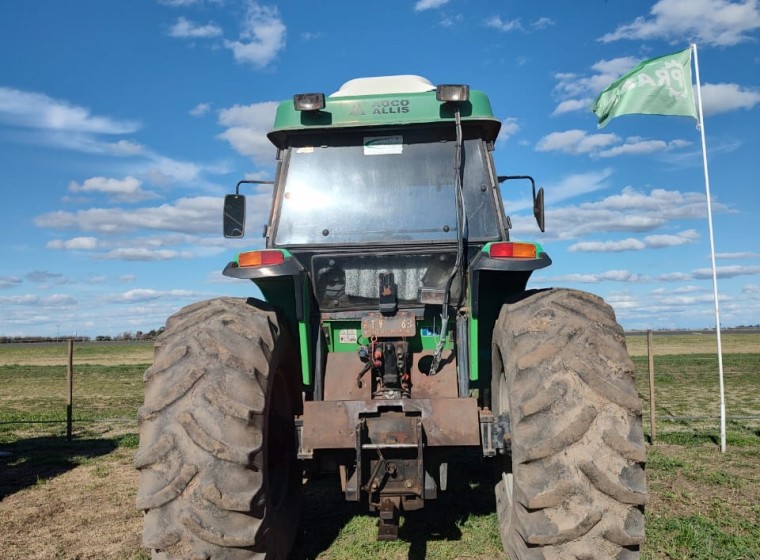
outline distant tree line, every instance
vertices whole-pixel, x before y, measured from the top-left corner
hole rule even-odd
[[[140,341],[153,340],[164,331],[164,327],[146,332],[140,331],[133,332],[127,330],[120,334],[114,336],[104,335],[98,335],[93,338],[89,336],[62,336],[58,337],[28,336],[0,336],[0,344],[13,343],[49,343],[70,340],[77,342],[89,342],[94,340],[98,342],[109,341]]]
[[[118,335],[114,336],[100,335],[95,337],[95,341],[132,341],[153,340],[165,330],[165,326],[160,328],[145,332],[139,330],[133,333],[130,331],[125,331]]]

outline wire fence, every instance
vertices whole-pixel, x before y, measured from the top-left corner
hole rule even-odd
[[[0,437],[10,438],[9,432],[31,432],[52,435],[66,434],[69,438],[81,432],[89,432],[98,425],[120,425],[120,429],[137,430],[137,411],[143,400],[143,374],[152,359],[151,342],[130,345],[111,343],[74,343],[70,341],[59,344],[35,345],[1,345],[0,353]]]
[[[28,344],[15,356],[34,355],[36,360],[15,359],[0,344],[0,443],[27,432],[55,435],[89,433],[99,429],[137,430],[137,412],[143,401],[143,374],[152,359],[152,344],[99,346],[95,343],[77,343],[71,362],[71,384],[67,380],[69,368],[65,354],[65,344],[58,345],[55,359],[48,360],[44,353]],[[708,353],[658,353],[656,344],[653,356],[652,387],[649,383],[649,357],[639,352],[633,356],[637,388],[642,400],[645,430],[650,440],[669,441],[669,434],[699,433],[712,435],[718,433],[720,414],[718,392],[717,357]],[[724,353],[725,385],[729,443],[746,432],[760,437],[760,393],[757,389],[760,376],[760,334],[756,334],[751,345],[743,344],[741,352]],[[652,392],[655,397],[655,415],[650,414]],[[660,344],[673,344],[660,335]],[[628,343],[635,350],[638,342]]]

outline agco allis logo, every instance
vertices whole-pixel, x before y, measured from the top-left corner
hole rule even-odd
[[[372,103],[371,107],[371,111],[373,115],[388,114],[399,114],[408,113],[410,109],[410,103],[408,99],[396,99],[392,100],[379,100]],[[354,117],[365,116],[366,113],[360,103],[355,103],[349,112],[349,115]]]

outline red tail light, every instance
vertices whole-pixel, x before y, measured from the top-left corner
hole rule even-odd
[[[238,257],[238,263],[240,267],[245,267],[268,266],[280,264],[284,262],[284,257],[282,252],[277,250],[261,250],[259,251],[252,251],[240,253]]]
[[[489,256],[492,258],[531,258],[535,259],[537,256],[536,245],[531,243],[509,242],[499,242],[497,243],[492,243],[489,248]]]

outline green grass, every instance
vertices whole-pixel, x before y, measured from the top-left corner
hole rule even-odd
[[[67,391],[66,368],[59,366],[7,366],[0,366],[0,434],[8,428],[10,422],[22,422],[33,423],[65,421],[67,416]],[[104,366],[83,364],[74,367],[74,380],[73,417],[75,421],[82,422],[104,419],[122,418],[135,419],[137,408],[142,404],[142,376],[147,365],[132,365]]]
[[[729,419],[733,416],[760,417],[760,353],[725,354],[728,453],[720,454],[717,356],[701,353],[689,355],[658,355],[655,359],[655,386],[658,418],[656,443],[650,447],[647,468],[650,502],[647,508],[647,539],[642,549],[644,559],[760,559],[760,485],[757,474],[760,463],[760,421],[756,418]],[[109,480],[108,456],[116,449],[137,449],[136,410],[142,403],[142,375],[147,364],[119,365],[122,350],[127,362],[140,356],[130,344],[90,350],[99,359],[107,358],[113,365],[85,364],[82,358],[75,362],[74,401],[75,441],[65,440],[66,396],[66,366],[32,365],[30,357],[16,347],[11,354],[0,355],[1,364],[14,354],[23,365],[0,365],[0,450],[10,450],[13,454],[0,461],[0,489],[7,494],[20,488],[44,485],[54,476],[80,465],[91,465],[94,479]],[[491,486],[491,465],[474,454],[458,453],[450,466],[450,490],[428,507],[403,519],[398,542],[377,543],[377,517],[354,504],[344,502],[336,477],[327,476],[309,482],[294,559],[328,559],[373,558],[390,559],[429,558],[507,559],[501,552]],[[634,356],[638,390],[644,402],[644,426],[648,434],[648,359]],[[122,433],[116,436],[97,422],[107,418],[128,418]],[[28,345],[20,349],[40,359],[40,348]],[[134,558],[149,558],[142,550]],[[43,360],[57,356],[43,352]]]
[[[377,542],[377,516],[368,513],[366,505],[360,506],[344,502],[336,476],[324,476],[309,482],[305,488],[305,506],[302,517],[301,532],[295,546],[294,559],[315,558],[337,560],[360,558],[377,558],[390,560],[467,558],[472,559],[508,559],[502,551],[496,518],[492,486],[493,466],[474,449],[454,454],[449,465],[449,489],[423,510],[411,513],[401,519],[398,542]]]
[[[710,417],[716,419],[720,416],[718,367],[717,356],[708,354],[654,356],[656,410],[658,418],[679,417]],[[726,409],[728,416],[760,416],[760,354],[727,354],[723,356]],[[633,356],[637,387],[644,404],[644,416],[649,417],[649,384],[648,361],[645,356]],[[759,420],[743,419],[742,426],[760,426]],[[687,424],[694,425],[690,419]]]
[[[717,337],[715,332],[705,332],[690,333],[672,333],[654,332],[652,340],[656,356],[670,354],[685,355],[701,353],[711,353],[715,355],[717,348]],[[724,330],[721,335],[721,346],[725,354],[748,353],[760,353],[760,333],[756,330],[749,332],[744,332],[733,330]],[[626,338],[627,346],[630,354],[636,356],[647,356],[647,338],[646,333],[627,333]]]
[[[124,363],[145,362],[150,362],[152,358],[153,341],[132,341],[128,342],[77,342],[74,346],[74,363],[83,363],[95,361],[102,363],[111,363],[115,365]],[[23,344],[0,344],[0,364],[23,364],[32,363],[65,365],[68,360],[68,345],[66,341],[55,343]]]
[[[717,523],[701,515],[693,515],[676,518],[659,518],[655,517],[649,519],[649,529],[656,531],[660,530],[674,536],[663,546],[653,547],[652,554],[645,554],[645,558],[655,558],[661,555],[671,558],[698,559],[702,558],[711,560],[722,558],[728,560],[747,559],[756,558],[756,546],[745,537],[736,537],[727,532]]]

